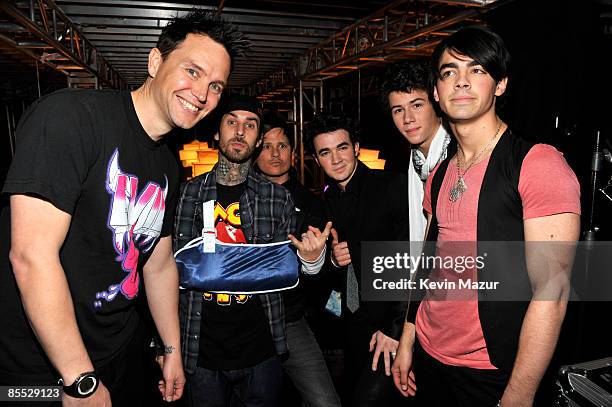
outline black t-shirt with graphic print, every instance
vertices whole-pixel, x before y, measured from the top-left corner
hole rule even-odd
[[[178,163],[165,143],[153,141],[141,126],[129,91],[105,91],[63,90],[40,98],[23,116],[17,131],[16,153],[3,188],[5,195],[31,195],[44,200],[70,216],[70,225],[59,253],[61,265],[66,276],[79,330],[94,366],[101,366],[126,346],[133,337],[139,323],[135,301],[140,298],[142,269],[161,237],[169,236],[172,228],[176,191],[178,184]],[[11,225],[9,209],[5,207],[0,216],[0,288],[0,384],[4,378],[17,384],[55,382],[57,377],[33,333],[23,310],[15,279],[8,258]],[[51,297],[58,294],[50,290],[47,295]]]
[[[198,359],[198,366],[210,369],[232,370],[251,367],[273,356],[275,351],[268,321],[260,301],[257,295],[239,295],[207,293],[203,293],[204,298],[202,309],[200,348]],[[240,226],[240,214],[239,201],[245,187],[245,183],[229,187],[217,183],[217,200],[214,213],[217,239],[226,243],[247,243]]]

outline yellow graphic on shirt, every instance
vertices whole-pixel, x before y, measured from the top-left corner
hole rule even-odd
[[[246,243],[246,239],[241,229],[239,202],[230,203],[225,209],[218,201],[215,206],[214,213],[216,232],[216,238],[220,241],[226,243]],[[247,302],[251,296],[242,294],[210,293],[206,292],[202,294],[205,301],[212,301],[216,298],[216,304],[223,306],[228,306],[232,304],[232,297],[236,304],[243,304]]]
[[[216,238],[220,241],[226,243],[246,243],[246,238],[240,227],[241,223],[240,216],[239,202],[230,203],[225,209],[218,201],[215,206],[214,212],[216,233],[217,233]]]
[[[222,206],[218,201],[215,206],[214,212],[214,216],[215,222],[222,221],[234,226],[241,226],[239,211],[239,203],[237,202],[230,204],[227,209]]]
[[[252,295],[240,294],[210,293],[206,292],[202,294],[205,301],[212,301],[216,295],[216,301],[218,305],[226,306],[231,305],[232,301],[232,297],[238,304],[245,304]]]

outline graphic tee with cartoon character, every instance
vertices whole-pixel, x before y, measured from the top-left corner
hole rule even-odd
[[[273,356],[275,352],[267,318],[257,295],[240,295],[217,293],[202,293],[204,299],[202,309],[201,334],[198,362],[199,366],[210,369],[232,370],[251,367]],[[214,211],[217,240],[226,243],[247,243],[240,224],[240,198],[245,188],[245,183],[233,186],[216,185],[217,197]]]

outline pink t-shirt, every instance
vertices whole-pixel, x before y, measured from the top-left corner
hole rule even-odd
[[[417,313],[416,324],[416,332],[420,343],[428,354],[445,364],[479,369],[497,369],[491,364],[480,322],[477,300],[431,301],[426,297],[421,303]],[[523,161],[519,181],[519,191],[523,206],[523,220],[563,213],[573,213],[580,214],[580,187],[576,177],[561,153],[551,146],[537,143],[528,153]],[[438,197],[436,214],[439,228],[438,242],[439,246],[445,242],[475,242],[477,238],[477,219],[479,194],[489,160],[488,158],[472,166],[464,177],[467,189],[458,201],[452,203],[448,198],[451,189],[457,181],[456,165],[448,166]],[[431,183],[437,169],[428,177],[423,205],[425,210],[431,215]],[[474,245],[466,255],[476,256],[476,245]],[[476,276],[475,270],[467,270],[472,276]]]

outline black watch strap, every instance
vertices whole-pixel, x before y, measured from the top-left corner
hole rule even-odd
[[[95,371],[81,373],[70,386],[64,386],[61,378],[59,384],[63,385],[63,389],[64,393],[72,397],[79,398],[86,398],[94,394],[97,389],[99,384],[99,380]]]

